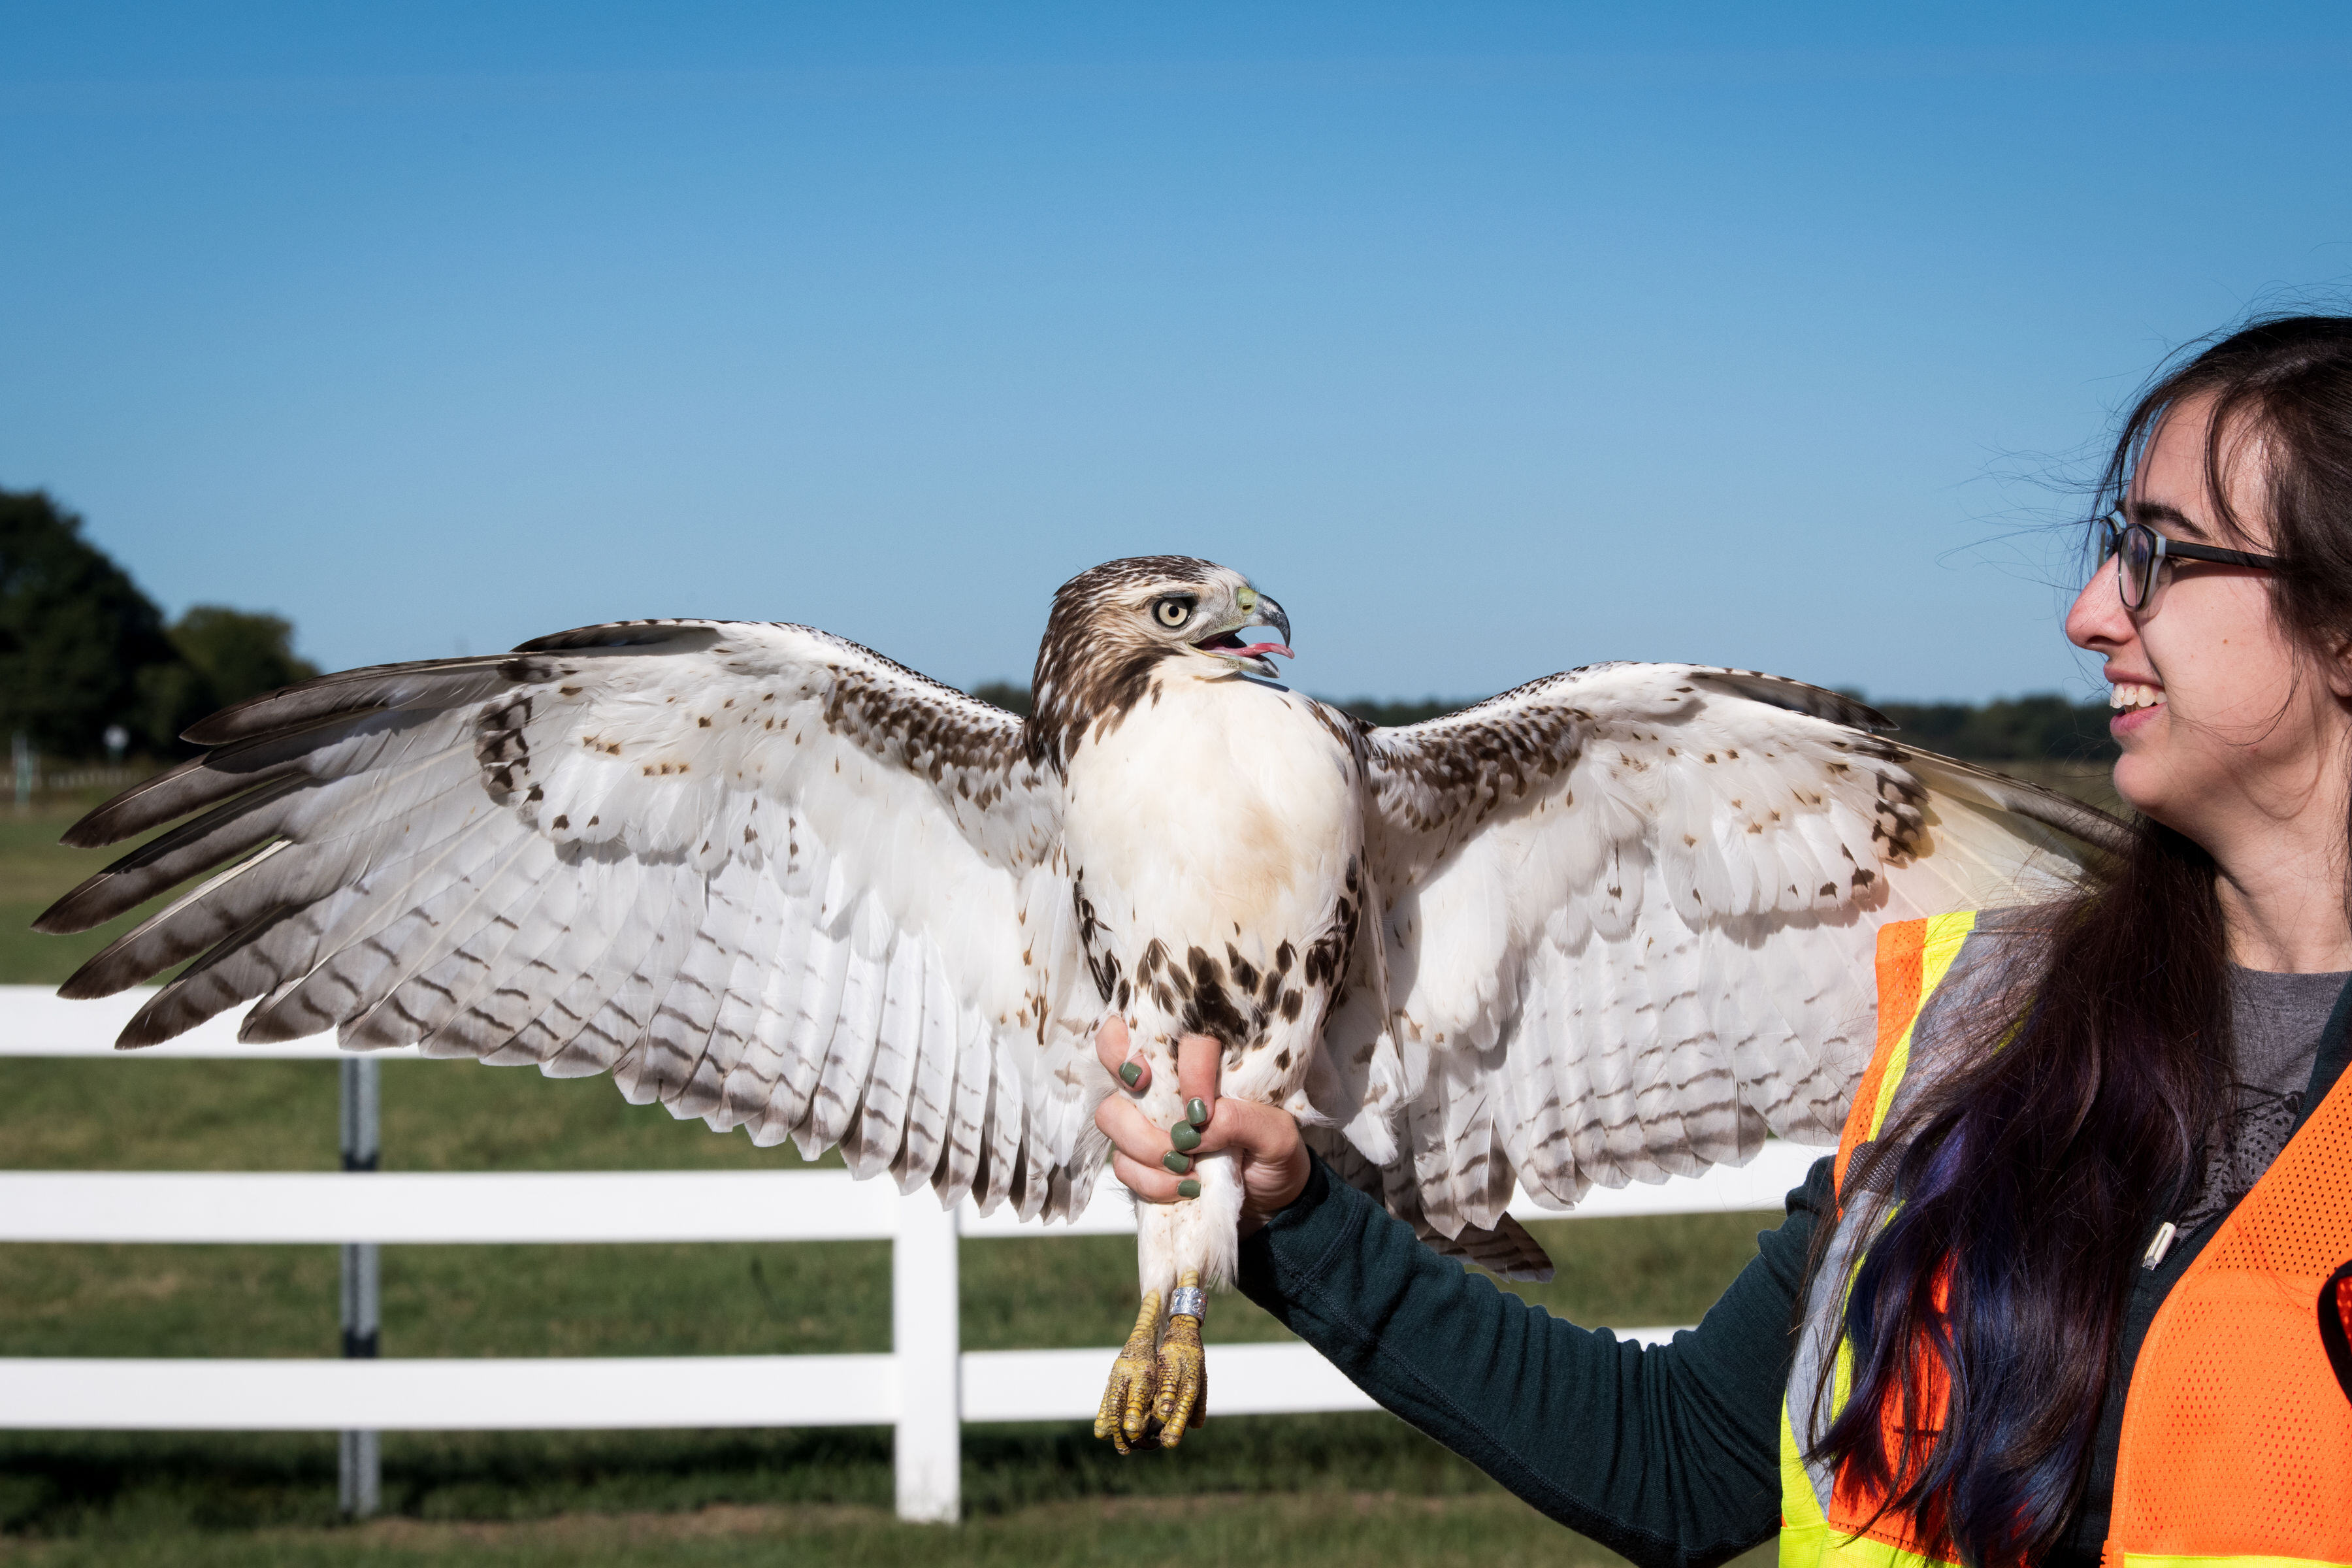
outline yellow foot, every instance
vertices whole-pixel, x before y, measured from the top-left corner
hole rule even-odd
[[[1204,1425],[1206,1414],[1206,1376],[1200,1316],[1195,1312],[1176,1311],[1171,1315],[1167,1332],[1158,1352],[1156,1397],[1153,1413],[1160,1426],[1160,1439],[1168,1448],[1177,1447],[1188,1428]],[[1197,1272],[1186,1271],[1171,1303],[1179,1306],[1200,1301]]]
[[[1147,1408],[1157,1384],[1154,1351],[1160,1314],[1160,1299],[1157,1290],[1146,1293],[1134,1330],[1118,1355],[1096,1419],[1094,1433],[1097,1438],[1108,1437],[1122,1456],[1136,1447],[1157,1447],[1157,1438],[1146,1441]]]

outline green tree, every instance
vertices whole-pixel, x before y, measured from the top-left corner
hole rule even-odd
[[[175,740],[186,728],[220,708],[316,676],[318,668],[292,653],[293,624],[278,616],[202,604],[192,607],[169,627],[168,637],[176,657],[172,662],[151,665],[139,672],[141,730],[159,750],[187,750]]]
[[[172,625],[120,566],[81,535],[82,520],[44,492],[0,490],[0,735],[23,730],[41,752],[53,757],[83,758],[100,754],[106,729],[120,722],[151,755],[187,753],[178,736],[186,727],[220,707],[317,675],[317,668],[292,652],[293,626],[283,617],[217,605],[194,605]]]
[[[42,491],[0,491],[0,731],[24,731],[45,753],[72,757],[97,755],[107,726],[120,721],[151,744],[167,743],[171,733],[157,734],[146,696],[149,668],[181,665],[158,608],[110,558],[81,537],[82,521]]]
[[[1031,692],[1027,686],[999,680],[982,683],[971,689],[971,694],[981,700],[1022,716],[1028,716],[1032,710]]]
[[[1958,757],[1992,763],[2025,760],[2083,762],[2112,760],[2119,752],[2105,726],[2110,713],[2104,704],[2075,705],[2058,693],[1996,700],[1979,705],[1874,703],[1898,728],[1895,733],[1904,741]]]
[[[1412,725],[1452,713],[1470,705],[1474,700],[1447,700],[1432,697],[1418,701],[1360,697],[1347,700],[1327,700],[1353,717],[1379,727],[1398,727]]]
[[[184,661],[204,678],[215,706],[225,706],[318,676],[319,668],[292,652],[293,623],[274,614],[242,611],[223,605],[201,605],[190,607],[170,628],[170,638]]]

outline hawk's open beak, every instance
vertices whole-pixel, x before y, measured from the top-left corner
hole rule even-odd
[[[1220,656],[1262,677],[1272,679],[1278,674],[1271,656],[1296,658],[1288,645],[1291,630],[1287,616],[1276,600],[1259,593],[1245,619],[1235,626],[1193,645],[1201,650]],[[1282,641],[1244,644],[1237,633],[1244,627],[1255,625],[1269,626],[1281,635]]]

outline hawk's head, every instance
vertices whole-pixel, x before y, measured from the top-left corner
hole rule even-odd
[[[1073,577],[1055,595],[1033,679],[1032,747],[1058,763],[1096,724],[1113,726],[1146,694],[1154,668],[1173,659],[1204,676],[1276,676],[1272,655],[1290,656],[1288,618],[1277,602],[1255,589],[1240,573],[1210,562],[1183,556],[1147,556],[1108,562]],[[1257,625],[1274,627],[1282,642],[1249,642],[1240,633]]]

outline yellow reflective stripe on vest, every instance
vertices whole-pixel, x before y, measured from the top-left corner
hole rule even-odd
[[[1827,1529],[1826,1517],[1814,1492],[1795,1435],[1786,1398],[1781,1404],[1780,1437],[1782,1508],[1782,1563],[1790,1563],[1789,1541],[1791,1531]]]
[[[1916,991],[1906,985],[1890,996],[1882,989],[1880,1005],[1908,1006],[1897,1027],[1891,1017],[1882,1016],[1874,1058],[1859,1086],[1841,1146],[1847,1150],[1879,1134],[1909,1069],[1912,1043],[1920,1016],[1948,974],[1978,921],[1974,911],[1929,917],[1881,934],[1906,962],[1915,942],[1919,968]],[[1780,1411],[1780,1466],[1783,1518],[1778,1554],[1781,1568],[1941,1568],[1940,1561],[1865,1535],[1849,1535],[1831,1526],[1814,1475],[1807,1467],[1796,1436],[1791,1409],[1800,1393],[1793,1382]],[[1840,1336],[1832,1365],[1830,1409],[1842,1410],[1851,1394],[1853,1361],[1850,1346]],[[1833,1324],[1809,1326],[1809,1335],[1835,1333]],[[1858,1250],[1849,1263],[1847,1286],[1862,1258]],[[1823,1223],[1839,1224],[1841,1216],[1823,1216]]]
[[[1835,1537],[1827,1523],[1792,1528],[1785,1524],[1780,1536],[1778,1562],[1781,1568],[1953,1568],[1941,1561],[1865,1537]]]
[[[1927,921],[1920,954],[1921,974],[1917,1002],[1894,1046],[1880,1078],[1879,1090],[1870,1115],[1865,1136],[1875,1137],[1881,1130],[1900,1085],[1908,1069],[1911,1048],[1918,1020],[1948,973],[1977,921],[1973,911],[1930,917]]]

